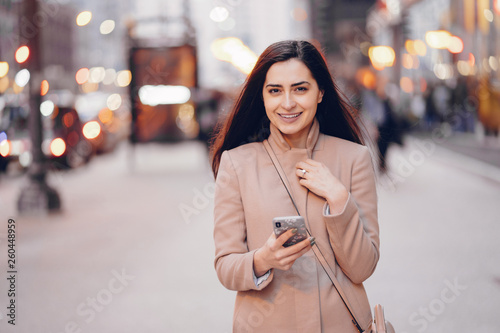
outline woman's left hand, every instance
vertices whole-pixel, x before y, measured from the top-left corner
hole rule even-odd
[[[296,163],[296,174],[299,179],[299,183],[317,195],[326,199],[329,203],[331,212],[338,211],[338,207],[343,208],[349,195],[345,187],[336,176],[335,177],[325,165],[311,159],[310,159]]]

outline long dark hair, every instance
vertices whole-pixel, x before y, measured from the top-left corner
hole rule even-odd
[[[269,120],[266,114],[262,94],[263,86],[269,69],[273,64],[291,59],[297,59],[301,61],[308,67],[317,83],[320,90],[324,91],[322,102],[318,104],[316,116],[319,122],[321,133],[358,143],[364,144],[360,128],[356,120],[356,110],[347,102],[347,98],[341,93],[333,79],[323,56],[314,45],[306,41],[287,40],[275,43],[269,46],[259,57],[254,68],[247,78],[243,88],[230,113],[216,126],[216,133],[211,144],[212,169],[216,178],[218,172],[221,156],[223,152],[249,142],[262,141],[269,135]]]

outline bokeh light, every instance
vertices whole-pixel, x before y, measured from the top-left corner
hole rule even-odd
[[[108,108],[104,108],[99,112],[98,116],[99,120],[104,124],[108,124],[113,121],[114,115],[113,111]]]
[[[487,9],[485,9],[484,12],[484,16],[487,21],[491,23],[492,21],[493,23],[494,17],[493,12],[491,10]]]
[[[89,77],[89,73],[90,73],[88,68],[82,68],[78,70],[75,76],[76,82],[81,85],[88,81]]]
[[[414,64],[413,63],[413,59],[412,55],[408,53],[404,53],[402,56],[402,66],[407,69],[412,69]]]
[[[456,54],[461,53],[464,49],[464,44],[462,40],[462,39],[457,36],[451,36],[449,40],[448,50],[452,53]]]
[[[29,48],[26,46],[22,46],[18,48],[15,54],[15,56],[16,62],[21,63],[19,64],[23,63],[29,58],[30,52]]]
[[[30,79],[30,72],[26,69],[22,69],[16,74],[15,78],[15,82],[19,87],[23,88],[26,86]]]
[[[400,80],[400,84],[401,90],[407,93],[413,93],[414,89],[414,85],[412,80],[408,77],[402,77]]]
[[[62,117],[62,121],[65,127],[69,128],[74,124],[75,120],[75,118],[73,114],[71,113],[67,113]]]
[[[48,117],[52,115],[54,111],[55,107],[54,103],[52,101],[48,100],[43,102],[42,102],[40,106],[40,111],[42,115]]]
[[[50,151],[53,156],[57,157],[61,156],[65,153],[66,149],[66,145],[65,141],[61,138],[56,138],[51,142],[50,147]]]
[[[40,95],[43,96],[44,96],[48,93],[50,86],[48,81],[47,80],[43,80],[41,83]]]
[[[2,78],[0,78],[0,93],[3,93],[8,89],[10,82],[9,78],[6,76]]]
[[[122,103],[122,99],[120,95],[115,93],[115,94],[110,95],[107,99],[107,106],[110,110],[114,111],[118,109],[121,105]]]
[[[88,81],[91,83],[99,83],[103,81],[105,77],[105,68],[103,67],[94,67],[89,70],[89,76]]]
[[[380,70],[384,69],[386,67],[390,67],[394,65],[395,59],[395,52],[391,47],[387,46],[374,46],[369,48],[369,57],[375,69]]]
[[[490,56],[488,60],[490,66],[492,70],[497,71],[499,68],[499,63],[498,59],[494,56]]]
[[[249,49],[240,39],[233,37],[226,38],[221,38],[214,41],[211,45],[211,50],[214,56],[219,60],[229,62],[245,74],[249,74],[255,65],[257,58],[254,52]]]
[[[4,157],[5,157],[9,156],[11,149],[11,145],[10,141],[5,139],[0,142],[0,155]]]
[[[443,30],[437,30],[435,31],[427,31],[425,35],[425,39],[427,44],[432,48],[439,49],[447,49],[450,43],[451,37],[452,37],[450,32]]]
[[[414,46],[415,42],[412,40],[406,40],[405,43],[405,48],[407,52],[411,55],[416,55],[417,53]]]
[[[115,28],[115,21],[113,20],[106,20],[102,22],[100,26],[100,32],[102,35],[106,35],[112,33]]]
[[[116,82],[115,82],[118,87],[126,87],[130,84],[132,77],[132,75],[130,71],[128,70],[123,70],[118,72],[116,78]]]
[[[302,8],[294,8],[291,12],[291,16],[294,20],[299,21],[305,21],[308,17],[306,10],[305,10]]]
[[[9,64],[6,62],[0,62],[0,78],[2,78],[6,76],[8,74],[9,70]]]
[[[229,12],[225,7],[217,6],[218,7],[214,7],[210,12],[209,16],[212,21],[217,22],[222,22],[226,20],[229,16]]]
[[[100,124],[96,121],[89,121],[91,122],[86,123],[83,128],[82,131],[85,138],[89,139],[93,139],[99,136],[101,129]]]
[[[423,41],[421,40],[414,40],[413,45],[413,47],[417,55],[421,56],[425,56],[427,52],[427,47]]]
[[[453,68],[452,66],[448,64],[444,64],[440,63],[441,64],[436,64],[433,69],[434,73],[438,79],[445,80],[449,79],[454,76],[453,75]]]
[[[79,26],[84,26],[90,23],[90,22],[92,18],[92,13],[89,11],[84,11],[80,13],[79,13],[76,19],[76,24]]]

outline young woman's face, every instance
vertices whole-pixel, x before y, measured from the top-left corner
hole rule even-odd
[[[324,92],[320,90],[316,81],[313,77],[311,72],[303,62],[297,59],[291,59],[286,61],[273,64],[268,70],[263,89],[263,99],[267,116],[272,124],[276,126],[283,135],[286,141],[293,147],[305,147],[306,138],[315,116],[317,108],[317,104],[321,102]]]

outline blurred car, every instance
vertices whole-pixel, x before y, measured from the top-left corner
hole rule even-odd
[[[75,168],[89,162],[93,154],[92,144],[85,138],[82,131],[83,127],[76,109],[72,107],[59,107],[54,105],[53,114],[43,117],[45,138],[42,144],[42,149],[52,162],[52,165],[57,168]]]
[[[27,167],[31,161],[31,144],[28,129],[28,109],[23,105],[27,104],[26,99],[21,96],[15,96],[6,95],[1,96],[0,111],[0,141],[1,171],[6,172],[8,167],[11,162],[15,162],[20,164],[22,168]]]
[[[82,125],[75,109],[70,107],[58,107],[51,101],[44,101],[41,106],[43,134],[42,150],[49,160],[51,166],[57,169],[75,168],[89,161],[93,153],[91,144],[84,137],[82,131]],[[7,170],[8,164],[15,162],[23,168],[27,168],[32,162],[31,143],[28,122],[29,107],[27,103],[6,103],[0,111],[0,154],[3,158],[2,165],[3,171]]]
[[[91,144],[95,152],[99,154],[113,151],[119,143],[123,141],[129,136],[130,130],[130,112],[126,102],[128,99],[118,93],[109,94],[101,92],[94,92],[77,97],[75,105],[83,124],[82,132],[85,137]]]

